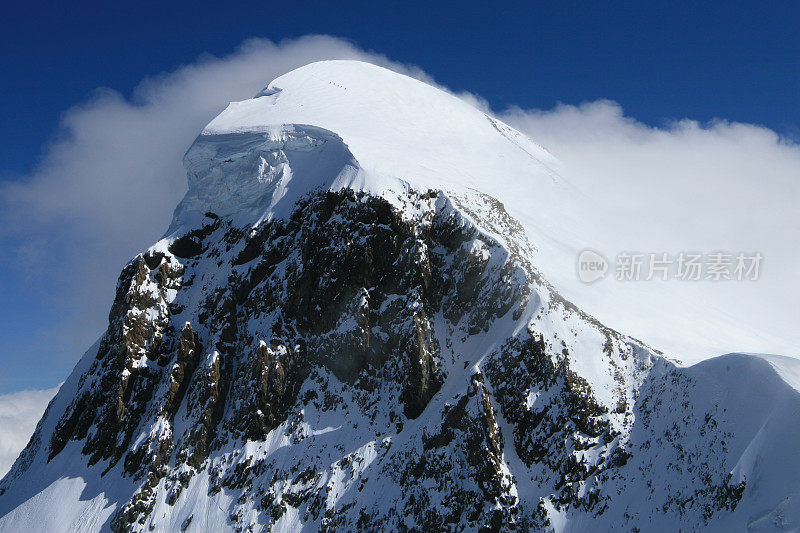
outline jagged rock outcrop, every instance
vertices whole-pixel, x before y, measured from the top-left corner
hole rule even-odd
[[[290,217],[250,229],[209,213],[199,227],[137,257],[122,271],[108,329],[70,407],[61,415],[50,440],[36,439],[51,461],[75,441],[88,467],[99,463],[103,474],[130,478],[136,488],[109,521],[114,530],[144,530],[158,523],[156,509],[174,509],[197,483],[208,484],[207,495],[240,493],[230,508],[229,526],[248,524],[248,515],[275,525],[289,513],[303,512],[300,520],[333,530],[374,527],[444,530],[456,527],[547,529],[554,511],[604,514],[616,496],[605,488],[610,478],[624,488],[634,447],[629,442],[639,420],[647,425],[647,411],[635,410],[637,390],[650,379],[655,355],[644,346],[603,327],[559,298],[524,258],[525,239],[495,200],[479,195],[472,199],[469,218],[442,192],[410,193],[404,200],[413,204],[413,219],[382,198],[344,191],[313,194],[298,204]],[[689,495],[678,492],[669,501],[690,496],[704,519],[735,506],[744,486],[729,483],[722,468],[704,463],[705,477],[717,484]],[[614,390],[603,402],[572,362],[571,350],[588,340],[595,342],[592,357],[605,361]],[[325,444],[315,443],[320,421],[339,421],[342,437]],[[519,498],[519,475],[542,491],[535,507]],[[490,226],[515,239],[515,246],[503,246],[473,220],[491,220]],[[395,487],[384,502],[369,484]],[[639,447],[659,444],[671,435],[650,435]],[[506,458],[515,455],[525,472],[514,471]],[[285,438],[289,451],[265,444]]]

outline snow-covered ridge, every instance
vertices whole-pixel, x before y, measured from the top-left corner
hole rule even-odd
[[[381,197],[394,203],[397,194],[410,190],[437,190],[456,196],[478,191],[500,200],[510,215],[521,223],[533,246],[531,252],[536,265],[556,288],[583,308],[588,306],[602,321],[651,343],[651,337],[626,327],[625,313],[613,308],[628,307],[637,302],[630,286],[606,305],[596,300],[598,286],[586,287],[586,302],[575,294],[562,275],[564,258],[578,242],[580,212],[574,197],[583,195],[558,174],[559,161],[535,141],[453,95],[418,80],[372,64],[349,60],[329,60],[309,64],[276,78],[251,99],[232,103],[207,125],[184,157],[190,189],[177,209],[168,235],[181,227],[192,227],[208,212],[236,218],[237,223],[257,225],[266,220],[288,216],[297,200],[314,191],[351,189]],[[694,339],[694,331],[684,328],[672,309],[680,305],[689,322],[697,322],[703,309],[687,308],[683,299],[673,299],[667,287],[655,287],[648,294],[661,305],[648,305],[650,322]],[[766,359],[796,389],[800,380],[792,378],[793,361],[778,356],[754,355]],[[752,334],[750,330],[715,318],[713,327]],[[672,357],[684,357],[671,346],[655,343]]]
[[[219,175],[220,180],[194,180],[170,230],[190,226],[207,211],[229,214],[238,209],[237,221],[254,225],[285,212],[291,201],[315,189],[348,188],[390,198],[385,192],[439,190],[451,195],[466,194],[476,190],[497,199],[523,227],[533,246],[533,263],[566,298],[611,327],[639,338],[681,360],[698,360],[729,351],[764,349],[771,344],[747,322],[730,318],[711,301],[698,301],[671,283],[623,284],[608,280],[588,286],[578,280],[574,270],[577,253],[586,248],[605,249],[609,236],[601,233],[594,217],[597,203],[564,178],[566,171],[559,161],[530,138],[453,95],[422,82],[374,65],[353,61],[315,62],[278,77],[254,98],[232,104],[208,124],[187,157],[190,175]],[[354,159],[350,162],[330,160],[330,168],[307,179],[291,169],[307,156],[296,149],[291,157],[274,151],[276,139],[297,136],[302,129],[313,137],[336,138]],[[227,143],[252,148],[261,141],[264,145],[235,163],[226,160]],[[235,165],[254,165],[257,180],[245,179]],[[273,194],[283,195],[282,207],[273,203]],[[219,157],[205,157],[219,149]],[[279,166],[258,169],[259,164]],[[215,167],[203,171],[202,163]],[[338,175],[349,164],[350,170]]]

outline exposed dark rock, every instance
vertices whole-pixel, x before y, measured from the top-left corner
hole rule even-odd
[[[738,505],[746,484],[733,482],[721,459],[683,471],[701,447],[724,447],[726,435],[715,428],[716,411],[693,413],[664,433],[650,423],[652,416],[689,400],[669,392],[691,388],[676,372],[653,373],[649,349],[599,323],[556,294],[528,262],[531,252],[522,230],[497,201],[479,194],[468,202],[433,191],[409,193],[400,200],[412,206],[403,211],[385,199],[348,191],[319,193],[300,200],[290,216],[253,227],[235,227],[230,219],[207,212],[201,226],[135,258],[120,274],[107,330],[75,396],[47,442],[32,441],[19,463],[39,445],[47,447],[50,461],[75,442],[88,465],[97,465],[104,475],[123,475],[135,488],[109,522],[114,531],[147,530],[157,505],[179,510],[191,485],[207,481],[209,498],[222,493],[239,495],[225,512],[231,527],[244,529],[255,512],[269,526],[291,515],[321,530],[481,531],[548,530],[553,512],[603,517],[615,495],[638,475],[655,467],[641,460],[651,445],[679,458],[668,464],[674,471],[703,477],[703,489],[667,491],[659,513],[694,513],[706,522]],[[601,400],[574,362],[575,346],[567,335],[591,337],[596,357],[608,370],[613,393]],[[521,501],[512,466],[543,494],[532,501]],[[692,446],[685,437],[702,417],[704,431]],[[579,325],[575,331],[546,329],[554,322]],[[197,527],[198,516],[188,515],[181,527]],[[338,431],[350,436],[344,445],[335,438]]]

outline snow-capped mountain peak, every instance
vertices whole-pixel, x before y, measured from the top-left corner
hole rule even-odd
[[[185,157],[191,191],[183,207],[200,213],[211,207],[228,212],[235,206],[247,209],[259,194],[242,180],[242,173],[230,171],[240,161],[233,156],[248,153],[255,159],[246,163],[274,168],[271,176],[261,175],[257,178],[265,194],[290,192],[292,200],[318,188],[332,190],[344,187],[379,195],[388,190],[401,191],[406,189],[462,191],[477,190],[501,199],[528,196],[533,189],[545,206],[555,184],[563,181],[552,168],[557,163],[553,156],[527,137],[450,94],[422,82],[375,65],[356,61],[337,60],[313,63],[279,77],[253,99],[232,103],[206,127]],[[326,155],[314,153],[314,165],[333,165],[311,178],[303,177],[301,155],[325,143],[336,144],[342,153],[322,162]],[[268,161],[277,148],[290,151],[300,171],[282,174],[283,161]],[[231,194],[236,197],[227,208],[220,205],[219,200]],[[210,174],[229,177],[209,180]],[[524,211],[529,205],[514,206]],[[262,205],[269,211],[270,202]]]
[[[792,420],[800,408],[796,365],[780,358],[736,354],[681,368],[643,342],[607,326],[562,296],[538,263],[560,242],[546,233],[568,217],[570,187],[553,170],[558,162],[531,140],[445,92],[378,67],[348,60],[314,63],[278,78],[254,99],[232,104],[203,131],[185,156],[189,188],[165,237],[132,260],[120,274],[106,332],[84,356],[53,400],[28,445],[0,485],[0,530],[153,531],[446,530],[658,530],[798,527],[800,429]]]

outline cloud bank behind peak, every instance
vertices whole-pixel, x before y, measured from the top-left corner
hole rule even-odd
[[[332,58],[365,60],[434,84],[433,79],[417,67],[401,64],[344,40],[327,36],[309,36],[277,43],[261,39],[248,40],[229,56],[200,58],[173,71],[145,78],[128,99],[112,89],[101,89],[65,113],[57,136],[46,146],[40,162],[30,174],[6,181],[0,188],[0,212],[3,217],[0,290],[7,299],[29,298],[42,308],[42,321],[31,328],[3,331],[15,346],[3,378],[24,379],[32,359],[53,369],[52,384],[62,380],[82,352],[104,328],[118,272],[127,260],[161,236],[187,186],[181,158],[200,130],[230,102],[251,97],[275,77],[310,62]],[[567,177],[599,206],[588,217],[602,218],[602,242],[588,242],[608,254],[635,248],[649,252],[722,249],[763,251],[770,269],[759,282],[721,291],[713,287],[686,288],[691,298],[713,298],[734,320],[747,321],[766,334],[752,345],[786,353],[790,346],[785,333],[800,319],[794,302],[800,294],[797,278],[798,215],[792,201],[800,196],[800,148],[765,127],[719,121],[708,124],[679,119],[654,128],[625,115],[620,105],[607,100],[545,110],[512,108],[494,114],[532,137],[562,160]],[[489,113],[488,103],[478,96],[466,93],[457,95]]]

